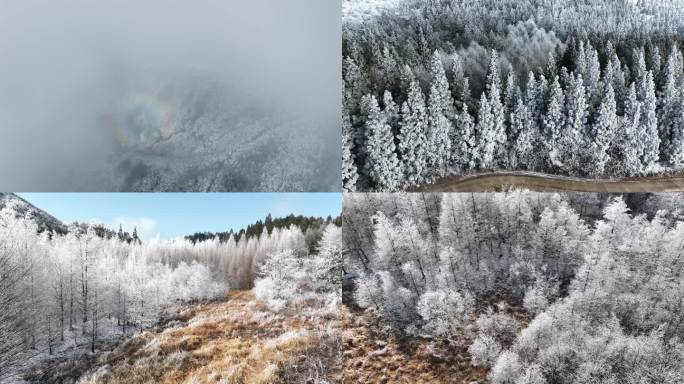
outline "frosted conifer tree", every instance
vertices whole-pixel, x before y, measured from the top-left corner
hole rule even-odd
[[[643,48],[635,48],[633,51],[633,67],[632,71],[633,79],[638,85],[643,83],[646,79],[646,74],[647,70],[645,60],[645,56]]]
[[[549,142],[550,150],[549,158],[552,163],[558,163],[560,160],[560,155],[563,151],[559,146],[561,143],[562,133],[565,125],[564,116],[564,110],[565,96],[563,91],[556,76],[551,86],[548,106],[543,118],[544,135]]]
[[[623,120],[624,132],[624,136],[620,142],[620,151],[622,154],[622,168],[627,176],[634,176],[640,173],[641,169],[641,163],[639,155],[639,150],[640,146],[638,133],[640,128],[642,103],[638,100],[635,86],[632,82],[629,89],[627,99],[625,103],[625,114]]]
[[[467,103],[462,103],[456,119],[455,125],[451,139],[452,145],[451,162],[459,169],[464,170],[475,168],[474,160],[475,142],[474,123],[468,109]],[[469,94],[468,79],[465,79],[464,95],[462,99],[469,99]]]
[[[565,133],[563,136],[563,144],[562,146],[564,153],[563,157],[565,165],[571,172],[578,172],[582,168],[581,156],[585,152],[584,147],[586,140],[586,129],[587,107],[586,94],[581,75],[578,75],[571,80],[571,87],[566,96],[566,112],[567,116]]]
[[[677,118],[672,125],[671,130],[671,140],[669,152],[669,161],[675,166],[679,168],[684,166],[684,97],[680,96],[678,99],[679,104],[679,108],[677,108]]]
[[[511,166],[514,170],[515,168],[534,169],[535,164],[533,151],[534,149],[534,143],[537,133],[531,120],[531,116],[528,108],[523,101],[519,98],[513,117],[512,124],[518,134],[515,140],[511,157]]]
[[[528,82],[526,86],[525,98],[524,101],[530,115],[530,120],[537,130],[537,126],[541,120],[541,116],[544,104],[544,100],[545,86],[549,85],[545,83],[545,79],[542,75],[538,81],[536,80],[533,72],[528,73]]]
[[[601,88],[600,85],[600,65],[597,51],[591,44],[587,44],[587,73],[584,79],[585,81],[585,87],[589,96],[591,106],[597,105],[602,96],[600,93]]]
[[[656,105],[655,86],[652,73],[649,70],[644,77],[641,87],[641,100],[643,104],[642,119],[639,134],[636,136],[640,138],[642,145],[641,159],[642,163],[642,172],[647,173],[652,171],[659,158],[660,139],[658,132],[658,121],[656,113]]]
[[[367,155],[366,164],[366,172],[375,188],[380,191],[391,191],[396,190],[399,186],[401,175],[401,171],[400,164],[394,151],[395,147],[390,125],[387,124],[386,117],[379,107],[375,96],[369,95],[365,97],[364,104],[368,109],[367,113],[368,117],[366,124],[366,132],[367,136],[366,145],[366,151]]]
[[[480,106],[478,115],[477,130],[477,144],[474,155],[477,160],[477,163],[480,169],[488,169],[493,166],[496,146],[496,129],[489,103],[485,94],[482,94],[480,100]]]
[[[609,160],[608,150],[615,135],[617,128],[618,121],[616,113],[616,107],[614,93],[612,86],[609,82],[605,88],[605,92],[601,103],[598,110],[598,115],[593,125],[594,131],[592,145],[593,175],[599,176],[604,174],[606,165]]]
[[[681,70],[677,57],[677,47],[673,46],[668,56],[663,75],[663,87],[660,93],[658,109],[659,113],[659,133],[661,141],[660,146],[660,151],[664,161],[669,161],[671,157],[671,153],[677,149],[671,145],[671,140],[675,129],[674,125],[679,122],[678,109],[679,108],[678,99],[681,92],[678,86],[680,84]]]
[[[386,90],[383,95],[383,102],[385,115],[388,123],[392,128],[398,126],[399,118],[399,109],[397,105],[394,100],[390,91]]]
[[[445,72],[438,52],[436,50],[432,58],[431,74],[432,78],[428,102],[428,116],[429,130],[427,135],[428,145],[427,155],[429,164],[440,176],[444,176],[447,170],[447,166],[451,152],[451,140],[453,128],[451,122],[453,119],[454,113],[453,100],[451,96]]]
[[[505,111],[501,99],[501,79],[498,54],[496,51],[492,50],[487,76],[486,89],[488,99],[491,112],[491,123],[489,135],[490,135],[494,146],[493,151],[494,161],[492,165],[506,165],[508,147],[505,126],[504,127],[505,115]]]
[[[342,144],[342,170],[343,190],[346,192],[354,192],[356,189],[356,184],[358,177],[357,169],[354,160],[353,143],[350,132],[351,128],[347,114],[343,111]]]
[[[452,74],[451,90],[453,98],[457,107],[461,107],[463,103],[470,103],[469,83],[468,78],[465,77],[462,59],[458,54],[454,54],[451,70]]]
[[[506,88],[504,96],[505,118],[505,124],[509,129],[509,133],[508,135],[509,139],[516,136],[517,132],[513,131],[511,126],[512,116],[515,110],[518,98],[520,97],[520,90],[517,84],[516,76],[514,72],[508,73]]]
[[[427,136],[426,136],[428,125],[425,102],[423,94],[416,80],[411,82],[407,100],[403,104],[401,112],[401,118],[399,138],[399,150],[404,173],[404,180],[406,185],[417,185],[422,183],[426,180],[427,168]]]

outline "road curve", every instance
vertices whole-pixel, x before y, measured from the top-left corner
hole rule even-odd
[[[501,191],[513,187],[523,188],[535,191],[565,191],[588,192],[612,192],[617,193],[640,192],[675,192],[684,191],[684,176],[670,176],[624,179],[590,179],[560,176],[528,172],[492,172],[494,173],[477,174],[462,176],[452,176],[437,180],[435,183],[417,188],[415,191],[430,192],[486,192]]]

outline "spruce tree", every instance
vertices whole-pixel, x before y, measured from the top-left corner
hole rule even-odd
[[[671,143],[674,127],[679,121],[678,111],[679,105],[678,100],[681,92],[679,88],[681,73],[681,68],[678,64],[677,53],[677,49],[674,45],[668,56],[666,64],[663,73],[663,86],[659,96],[658,115],[660,117],[659,122],[660,150],[663,160],[670,161],[672,152],[675,148],[671,146]]]
[[[563,152],[561,146],[562,133],[565,126],[565,116],[564,112],[565,96],[563,90],[560,86],[557,75],[552,82],[549,97],[549,101],[548,106],[543,118],[543,123],[544,135],[549,144],[549,158],[552,163],[557,163],[561,161],[560,154]]]
[[[465,77],[462,59],[459,54],[454,54],[451,70],[452,78],[452,85],[451,89],[453,98],[455,101],[455,107],[461,108],[463,103],[469,103],[470,99],[463,99],[467,95],[469,98],[468,79]]]
[[[394,191],[400,186],[401,176],[402,177],[400,164],[395,153],[395,147],[391,127],[387,124],[386,115],[380,110],[376,97],[371,95],[366,95],[363,104],[366,105],[368,118],[366,124],[366,132],[367,136],[366,143],[366,173],[375,190],[380,191]]]
[[[615,135],[618,122],[617,118],[614,92],[611,84],[609,82],[605,88],[604,96],[597,113],[597,117],[593,125],[592,157],[593,175],[598,176],[603,175],[607,164],[609,160],[609,155],[608,150]]]
[[[627,99],[625,102],[625,112],[623,120],[623,129],[624,135],[620,138],[619,151],[621,153],[622,161],[621,167],[627,176],[633,176],[638,175],[641,171],[640,148],[639,142],[640,140],[638,135],[641,122],[641,116],[642,104],[638,99],[636,89],[633,82],[629,88]]]
[[[515,72],[511,71],[508,75],[506,88],[504,96],[505,121],[505,125],[507,129],[507,138],[515,137],[516,133],[513,131],[511,123],[512,119],[512,115],[515,111],[517,102],[520,95],[520,89],[517,83]]]
[[[356,183],[358,178],[358,174],[356,165],[354,162],[354,152],[353,143],[350,132],[351,126],[349,118],[345,112],[343,112],[342,141],[342,174],[343,190],[346,192],[352,192],[356,191]]]
[[[496,146],[495,131],[495,125],[489,102],[485,94],[483,93],[480,99],[480,105],[478,114],[477,131],[477,143],[474,155],[478,167],[483,170],[489,169],[493,166]]]
[[[428,123],[424,96],[416,80],[413,80],[410,85],[407,100],[402,104],[399,138],[399,151],[404,173],[404,181],[406,185],[418,185],[425,182],[427,173],[427,133]]]
[[[587,73],[585,78],[584,76],[584,83],[588,93],[590,110],[594,110],[595,107],[601,99],[602,95],[600,95],[601,88],[600,85],[600,65],[597,51],[591,44],[587,44]]]
[[[660,138],[658,132],[658,122],[656,108],[656,104],[655,87],[652,73],[648,71],[642,80],[641,93],[642,91],[641,100],[643,104],[642,119],[640,128],[639,137],[642,145],[641,150],[642,172],[646,173],[651,171],[654,167],[659,158]]]
[[[368,80],[364,73],[354,60],[350,57],[346,57],[344,63],[344,75],[345,93],[344,97],[349,109],[350,116],[356,116],[360,111],[360,102],[363,96],[368,92],[369,86]]]
[[[384,111],[387,122],[394,131],[398,127],[399,123],[400,113],[399,109],[397,105],[394,101],[392,94],[389,90],[385,90],[383,95],[383,99]]]
[[[455,126],[452,132],[451,142],[452,150],[451,163],[458,169],[465,170],[475,168],[474,155],[476,145],[475,140],[474,124],[471,116],[469,112],[467,103],[462,103],[455,122]],[[463,100],[470,97],[467,77],[464,82],[465,86],[463,93]]]
[[[506,133],[504,124],[505,118],[505,113],[503,104],[501,98],[501,80],[498,55],[496,51],[492,50],[490,62],[487,75],[486,91],[491,112],[491,124],[487,133],[493,141],[493,163],[490,165],[501,165],[506,166],[508,155],[508,147]]]
[[[542,113],[544,106],[544,95],[546,91],[545,88],[549,85],[545,83],[545,78],[542,74],[537,82],[533,72],[530,72],[528,76],[528,82],[526,88],[525,97],[524,101],[527,109],[530,115],[530,122],[533,126],[534,130],[538,130],[542,120]]]
[[[669,162],[678,169],[684,167],[684,97],[680,96],[678,99],[677,118],[672,125],[671,136],[671,141],[669,151]]]
[[[566,95],[566,126],[564,135],[562,137],[563,142],[561,148],[564,153],[561,157],[567,169],[574,174],[585,168],[582,165],[582,158],[585,152],[585,143],[587,143],[586,130],[587,106],[586,95],[581,74],[571,78],[571,87]]]
[[[453,127],[451,122],[455,118],[454,103],[449,88],[442,62],[437,51],[435,51],[433,56],[431,68],[431,79],[432,77],[428,102],[428,123],[429,128],[427,136],[427,157],[429,166],[438,174],[443,177],[446,173],[448,164],[451,153],[451,139]]]
[[[638,86],[644,82],[646,77],[647,68],[646,68],[644,51],[643,48],[635,48],[633,51],[633,67],[632,72],[633,80]]]
[[[528,169],[534,169],[535,164],[533,151],[537,133],[534,128],[529,110],[522,99],[519,99],[514,113],[512,123],[518,133],[513,145],[513,150],[511,156],[511,167],[515,169],[517,168]]]

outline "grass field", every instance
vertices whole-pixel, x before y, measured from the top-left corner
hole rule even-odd
[[[500,191],[515,187],[536,191],[610,192],[617,193],[640,192],[671,192],[684,191],[684,176],[668,176],[625,179],[586,179],[527,172],[496,172],[494,173],[447,177],[436,181],[432,184],[417,188],[416,191],[431,192],[485,192]]]
[[[139,384],[156,383],[193,383],[277,384],[293,382],[336,382],[340,381],[339,354],[339,330],[335,313],[276,313],[269,310],[248,291],[237,291],[229,294],[228,299],[199,305],[183,311],[177,324],[158,332],[144,332],[132,338],[101,359],[100,366],[79,383]]]

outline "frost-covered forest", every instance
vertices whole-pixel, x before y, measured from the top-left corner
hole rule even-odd
[[[366,310],[355,315],[373,314],[402,337],[427,343],[427,358],[433,363],[446,360],[453,349],[461,348],[469,358],[469,369],[482,371],[491,383],[681,383],[684,379],[684,276],[684,195],[647,195],[548,194],[514,191],[506,193],[454,194],[348,194],[344,196],[345,302]],[[367,355],[366,359],[387,353],[386,348]],[[459,365],[460,372],[469,370]]]
[[[680,36],[683,26],[682,1],[576,1],[560,0],[540,1],[494,0],[476,1],[444,0],[422,1],[409,0],[372,3],[351,0],[345,8],[343,28],[343,180],[345,190],[393,191],[427,183],[440,177],[495,170],[519,170],[595,178],[639,176],[680,172],[684,161],[684,97],[681,91],[684,72]]]
[[[18,378],[21,372],[44,359],[79,352],[98,352],[101,342],[141,333],[158,322],[162,317],[171,316],[179,305],[223,297],[230,290],[247,290],[256,286],[255,293],[274,311],[279,311],[293,303],[320,303],[318,307],[333,308],[339,300],[341,285],[341,229],[329,219],[310,220],[306,233],[296,226],[276,227],[271,223],[292,221],[292,217],[257,223],[261,233],[235,235],[221,240],[217,237],[202,241],[185,239],[165,240],[157,238],[143,242],[133,233],[109,231],[95,225],[71,224],[58,232],[40,225],[47,214],[16,198],[7,198],[0,212],[0,348],[0,382]]]

